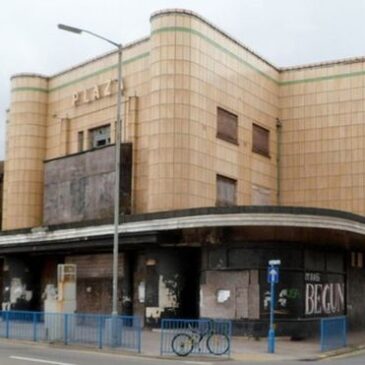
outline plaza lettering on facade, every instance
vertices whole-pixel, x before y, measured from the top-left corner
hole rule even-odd
[[[305,302],[305,315],[337,314],[343,313],[344,309],[344,283],[306,283]]]
[[[89,103],[96,100],[109,96],[116,91],[114,84],[117,84],[117,80],[109,80],[102,84],[96,85],[90,88],[75,92],[72,95],[72,106],[75,106]],[[123,90],[123,83],[122,81],[121,89]]]

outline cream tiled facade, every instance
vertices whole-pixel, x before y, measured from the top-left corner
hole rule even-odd
[[[275,205],[323,207],[364,214],[365,147],[364,143],[365,81],[364,58],[282,69],[274,66],[199,16],[188,11],[166,10],[151,16],[151,35],[123,48],[123,140],[133,144],[132,213],[139,213],[214,206],[216,202],[216,175],[222,175],[237,181],[236,205],[251,205],[261,201],[256,194],[265,196],[265,205]],[[28,74],[15,75],[12,79],[12,96],[9,115],[7,152],[5,166],[3,230],[42,226],[43,192],[43,161],[78,153],[79,132],[83,132],[85,150],[89,142],[89,130],[110,124],[112,144],[115,133],[117,54],[113,52],[50,77]],[[236,144],[217,138],[217,110],[218,106],[238,116],[238,139]],[[269,157],[252,152],[252,123],[269,130]]]
[[[365,151],[364,138],[365,134],[364,111],[365,103],[364,86],[365,65],[364,58],[313,66],[283,70],[280,83],[280,116],[282,123],[282,149],[281,188],[282,204],[289,205],[324,207],[348,211],[364,215],[365,211],[364,179],[365,173]]]

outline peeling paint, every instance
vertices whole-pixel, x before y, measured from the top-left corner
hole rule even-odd
[[[24,300],[28,302],[32,299],[33,294],[32,291],[26,290],[26,285],[22,283],[21,279],[19,278],[12,278],[10,288],[10,302],[11,304],[15,304],[18,300]]]
[[[171,311],[177,309],[180,305],[179,301],[180,295],[179,278],[179,274],[175,274],[170,278],[168,279],[160,274],[159,279],[159,285],[158,289],[159,307],[146,307],[146,318],[156,320],[160,319],[163,312],[167,310]]]
[[[144,303],[145,301],[145,281],[141,281],[138,286],[138,299],[139,303]]]
[[[161,310],[159,307],[146,307],[146,318],[153,319],[158,319],[160,318]]]
[[[178,308],[179,306],[180,289],[179,286],[179,274],[173,274],[172,278],[168,279],[160,275],[159,280],[159,304],[160,308]]]

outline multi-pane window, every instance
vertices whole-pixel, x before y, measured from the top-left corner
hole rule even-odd
[[[237,144],[238,142],[238,116],[221,108],[217,108],[217,137],[226,141]]]
[[[89,131],[90,141],[90,148],[95,148],[104,146],[110,144],[110,126],[108,125],[109,126],[104,126],[93,129]]]
[[[269,157],[269,130],[253,123],[252,150],[254,152]]]
[[[233,179],[221,175],[217,175],[216,180],[216,206],[231,206],[236,205],[236,197],[237,181]]]

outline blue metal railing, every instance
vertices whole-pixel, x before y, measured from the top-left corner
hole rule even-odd
[[[321,351],[327,351],[329,350],[347,346],[347,316],[339,316],[341,317],[321,318],[320,323],[320,343]]]
[[[114,317],[110,315],[62,313],[53,313],[18,311],[2,311],[0,321],[0,337],[12,339],[16,339],[36,341],[59,342],[66,344],[75,344],[91,346],[100,348],[109,347],[132,350],[141,352],[141,330],[142,330],[140,318],[136,316],[118,316]]]
[[[179,356],[186,356],[190,354],[207,355],[221,355],[230,356],[231,346],[231,321],[227,320],[199,319],[200,320],[180,319],[162,319],[161,326],[161,341],[160,354],[175,354]]]

